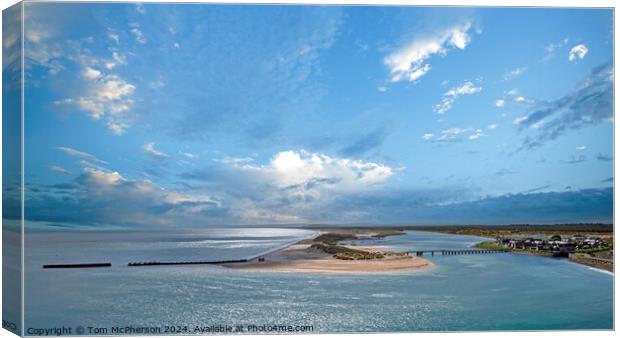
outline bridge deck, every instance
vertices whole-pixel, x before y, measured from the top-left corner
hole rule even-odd
[[[422,256],[425,254],[429,254],[433,256],[436,254],[444,256],[449,255],[460,255],[483,254],[504,253],[507,251],[501,250],[497,250],[475,249],[468,249],[464,250],[414,250],[405,252],[409,255],[414,254],[417,256]]]

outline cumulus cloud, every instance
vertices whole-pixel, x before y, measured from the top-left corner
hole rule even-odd
[[[406,189],[390,188],[383,184],[389,176],[378,164],[303,152],[290,151],[277,154],[265,164],[257,164],[252,161],[223,164],[217,161],[217,166],[188,173],[183,176],[201,184],[191,192],[164,189],[147,180],[132,180],[117,172],[90,168],[69,183],[50,186],[52,193],[28,193],[28,215],[31,220],[59,221],[85,224],[186,225],[296,223],[320,222],[325,223],[366,222],[428,224],[465,223],[568,222],[607,221],[611,219],[613,207],[613,188],[572,190],[564,192],[537,192],[548,186],[528,190],[524,193],[482,197],[472,188],[439,187],[431,189]],[[507,175],[513,171],[503,168],[497,175]]]
[[[495,101],[495,106],[499,108],[501,108],[505,106],[505,100],[501,99]]]
[[[277,153],[264,164],[256,163],[252,158],[244,158],[221,160],[212,166],[183,174],[182,178],[197,181],[224,194],[229,217],[241,223],[263,222],[269,220],[273,222],[300,222],[313,220],[322,209],[329,207],[332,202],[341,197],[371,191],[379,191],[398,170],[383,164],[304,151],[289,150]]]
[[[457,99],[461,96],[466,95],[470,95],[475,94],[481,91],[482,89],[481,87],[477,87],[470,81],[465,81],[462,85],[451,88],[450,90],[443,94],[443,98],[441,103],[437,104],[433,109],[438,114],[443,114],[452,109],[453,105]]]
[[[588,48],[583,44],[581,44],[574,46],[569,52],[568,59],[571,61],[575,61],[578,59],[584,59],[588,52]]]
[[[142,150],[153,157],[161,159],[169,157],[169,155],[163,152],[156,149],[155,148],[155,143],[151,142],[143,145]]]
[[[428,60],[434,55],[446,55],[450,50],[455,48],[463,50],[467,47],[471,40],[469,31],[472,26],[472,22],[468,21],[441,30],[437,30],[433,33],[426,33],[414,39],[385,58],[384,62],[389,68],[392,82],[407,81],[414,82],[426,74],[431,70],[431,66]]]
[[[304,151],[286,151],[276,154],[267,166],[244,165],[242,170],[256,171],[266,176],[276,186],[282,188],[302,185],[307,186],[308,182],[319,180],[329,180],[335,183],[335,187],[341,191],[353,191],[384,182],[394,173],[393,169],[385,165],[371,162],[366,162],[345,158],[336,158],[317,153],[311,153]]]
[[[525,136],[519,149],[530,149],[538,147],[546,142],[557,138],[569,131],[600,123],[611,122],[613,115],[613,66],[610,62],[594,68],[588,76],[572,91],[564,96],[552,101],[536,101],[535,110],[515,120],[514,124],[522,130],[528,128],[536,130],[535,134]]]
[[[35,220],[77,222],[81,224],[99,223],[116,224],[149,225],[177,225],[181,224],[190,225],[196,220],[207,214],[216,214],[221,206],[220,202],[216,198],[200,194],[192,194],[164,189],[149,181],[141,180],[132,180],[124,177],[117,172],[88,168],[70,184],[63,185],[62,190],[71,191],[71,197],[64,197],[52,194],[31,194],[28,201],[30,219]]]
[[[82,72],[82,75],[88,79],[95,79],[99,77],[102,73],[99,71],[93,68],[87,66],[87,67],[84,68]]]

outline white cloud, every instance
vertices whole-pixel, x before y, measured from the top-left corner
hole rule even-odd
[[[188,152],[180,152],[180,154],[188,158],[192,159],[196,157],[197,156],[192,153]]]
[[[378,86],[377,89],[378,91],[383,92],[389,91],[387,90],[389,89],[385,86]]]
[[[89,168],[85,169],[88,174],[85,178],[85,180],[93,185],[99,187],[116,186],[127,180],[117,172],[110,172],[97,169]]]
[[[169,157],[169,155],[156,149],[155,148],[155,143],[151,142],[151,143],[144,144],[142,148],[144,152],[154,157],[162,159],[165,158]]]
[[[576,147],[576,150],[585,150],[587,147],[584,145]]]
[[[523,74],[527,68],[525,67],[519,67],[505,73],[504,76],[504,80],[508,81]]]
[[[54,43],[50,42],[50,37],[52,37],[51,29],[48,27],[44,27],[29,19],[29,24],[24,29],[25,39],[33,46],[30,48],[26,48],[23,53],[25,61],[24,67],[26,71],[30,71],[32,66],[35,64],[47,69],[48,74],[55,75],[65,68],[62,62],[62,58],[65,51],[61,47]],[[12,36],[8,36],[5,44],[9,47],[15,46],[17,41]],[[4,56],[9,60],[15,60],[15,57],[21,58],[22,54],[11,53]]]
[[[499,126],[496,124],[491,124],[487,126],[487,129],[492,130],[497,128]]]
[[[443,129],[440,133],[441,136],[437,138],[437,141],[443,142],[448,141],[452,141],[457,140],[460,136],[460,135],[469,131],[471,131],[471,128],[459,128],[453,127],[455,128],[451,128],[444,130]]]
[[[113,133],[117,135],[123,135],[125,131],[129,128],[129,125],[125,123],[121,122],[108,122],[107,125],[108,129]]]
[[[46,39],[48,39],[51,35],[50,31],[49,30],[44,28],[45,27],[36,27],[32,25],[28,25],[24,30],[25,36],[27,41],[34,43],[39,43]]]
[[[476,129],[469,137],[470,140],[474,140],[478,139],[483,136],[484,136],[484,134],[481,129]]]
[[[107,169],[100,165],[83,159],[84,160],[79,160],[78,162],[85,170],[88,169],[94,169],[102,171],[107,171]]]
[[[460,142],[464,140],[475,140],[485,135],[482,129],[471,128],[464,128],[455,127],[451,128],[445,129],[435,133],[428,133],[423,135],[423,140],[430,141],[439,143],[456,142]],[[494,129],[495,127],[491,128],[491,126],[495,126],[497,125],[492,125],[487,128],[490,129]]]
[[[414,82],[418,80],[420,78],[425,75],[431,70],[431,65],[427,64],[422,67],[414,70],[409,74],[409,81]]]
[[[136,8],[135,8],[138,13],[143,14],[146,12],[146,9],[145,9],[143,4],[142,3],[138,3],[137,5],[136,3]]]
[[[584,44],[580,44],[575,46],[569,51],[569,53],[568,57],[570,61],[574,61],[578,58],[580,59],[584,59],[588,52],[588,49]]]
[[[77,157],[85,159],[102,164],[106,164],[108,163],[104,161],[99,159],[93,155],[68,147],[57,147],[56,149],[60,150],[61,151],[70,156]]]
[[[184,224],[196,224],[197,219],[204,221],[204,215],[221,207],[221,202],[215,198],[202,194],[196,194],[165,189],[147,180],[133,180],[125,177],[118,172],[87,167],[82,174],[72,182],[73,191],[71,200],[58,200],[53,204],[57,216],[65,218],[72,217],[83,222],[95,221],[119,224],[145,224],[178,225],[180,221]],[[45,200],[45,210],[49,209],[50,201]],[[48,211],[44,217],[49,217]]]
[[[404,168],[393,168],[384,164],[344,157],[332,156],[300,150],[289,150],[276,153],[267,162],[259,163],[250,157],[227,158],[216,160],[213,166],[182,176],[188,179],[211,182],[212,188],[222,190],[224,194],[219,196],[224,203],[232,218],[237,219],[239,223],[274,222],[299,222],[322,218],[321,214],[335,202],[344,197],[361,193],[370,193],[381,190],[393,175]]]
[[[254,186],[262,186],[266,184],[269,188],[264,192],[263,197],[273,193],[275,199],[280,199],[284,196],[291,198],[308,198],[317,199],[321,198],[323,202],[331,196],[368,190],[383,184],[395,173],[395,169],[383,164],[363,161],[348,158],[334,157],[318,153],[311,153],[303,150],[299,151],[288,150],[275,154],[267,164],[261,165],[248,161],[244,158],[240,161],[227,161],[222,163],[229,168],[235,170],[242,176],[233,180],[242,181],[251,178]],[[276,189],[269,193],[269,189]]]
[[[227,157],[220,159],[216,159],[215,161],[226,164],[240,164],[253,162],[255,160],[251,157]]]
[[[544,56],[543,61],[547,61],[551,59],[555,54],[555,51],[560,48],[565,46],[568,44],[569,40],[567,37],[560,42],[558,43],[551,43],[545,47],[545,51],[548,53]]]
[[[174,206],[181,205],[185,205],[185,210],[192,213],[199,213],[213,208],[222,206],[221,202],[211,197],[207,196],[199,196],[186,194],[175,192],[170,192],[163,196],[163,200],[168,203]]]
[[[505,95],[512,96],[518,95],[519,91],[518,89],[514,88],[510,90],[504,92]]]
[[[495,106],[499,108],[504,107],[505,105],[505,100],[501,99],[495,101]]]
[[[526,104],[531,105],[535,103],[534,100],[526,98],[522,96],[519,96],[514,99],[514,102],[521,104]]]
[[[108,37],[112,40],[118,45],[120,41],[119,35],[114,33],[108,33]]]
[[[303,151],[298,152],[294,151],[286,151],[275,154],[266,170],[273,172],[277,186],[284,187],[297,184],[302,184],[313,179],[336,178],[340,180],[338,184],[339,188],[350,190],[356,190],[363,186],[384,182],[389,177],[393,174],[392,168],[384,165],[371,162],[365,162],[344,158],[334,158],[329,156],[316,153],[310,153]]]
[[[528,116],[522,116],[517,118],[513,121],[514,126],[515,125],[519,125],[528,120]]]
[[[115,134],[120,135],[130,126],[126,115],[131,109],[133,105],[133,101],[130,97],[134,92],[136,87],[132,84],[114,74],[101,76],[101,73],[87,66],[83,71],[84,77],[88,80],[84,95],[76,98],[71,98],[55,101],[54,104],[60,106],[64,105],[75,106],[80,110],[88,113],[93,119],[98,120],[105,117],[107,128]]]
[[[146,44],[147,41],[146,38],[143,33],[139,28],[139,25],[137,24],[133,24],[134,27],[130,29],[131,32],[137,42],[141,44]]]
[[[149,88],[156,90],[161,88],[165,86],[166,84],[163,78],[161,76],[160,78],[156,80],[149,83]]]
[[[472,82],[468,81],[464,82],[461,86],[455,87],[450,90],[446,93],[443,95],[449,96],[453,96],[457,97],[463,95],[469,95],[480,92],[482,88],[480,87],[475,87]]]
[[[51,171],[67,175],[71,175],[71,172],[59,166],[55,165],[51,165],[50,168]]]
[[[421,37],[415,39],[403,47],[388,56],[384,59],[384,63],[390,68],[391,82],[407,81],[414,82],[431,70],[431,65],[427,62],[434,54],[446,55],[451,48],[465,49],[469,43],[471,39],[468,33],[472,25],[470,21],[433,33],[428,33]]]
[[[123,65],[127,64],[126,57],[126,56],[118,52],[113,52],[112,55],[111,59],[109,59],[102,61],[104,67],[110,70],[113,69],[119,65]]]
[[[470,81],[465,81],[462,85],[454,87],[445,93],[444,93],[443,97],[442,102],[436,105],[433,109],[436,113],[440,114],[444,114],[452,108],[454,103],[460,96],[465,95],[471,95],[479,92],[483,89],[481,87],[477,87]]]
[[[119,100],[125,96],[132,94],[135,89],[135,86],[127,82],[119,77],[115,75],[106,76],[104,80],[99,82],[97,86],[96,95],[99,100],[104,102],[109,101]]]
[[[102,73],[99,71],[93,68],[89,67],[85,67],[82,72],[82,74],[85,78],[93,80],[94,79],[96,79],[100,77]]]

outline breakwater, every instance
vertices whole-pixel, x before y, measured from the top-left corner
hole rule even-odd
[[[43,265],[43,269],[58,269],[77,268],[93,268],[108,267],[112,267],[111,263],[82,263],[78,264],[53,264]]]

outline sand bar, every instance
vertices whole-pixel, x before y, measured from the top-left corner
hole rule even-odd
[[[264,256],[264,261],[255,260],[247,263],[238,263],[224,264],[224,266],[235,269],[306,273],[327,274],[357,274],[413,271],[431,267],[432,263],[420,257],[402,256],[387,256],[381,259],[363,260],[342,260],[315,249],[310,248],[310,244],[296,244]],[[355,249],[376,252],[386,252],[390,248],[383,246],[349,246]]]

